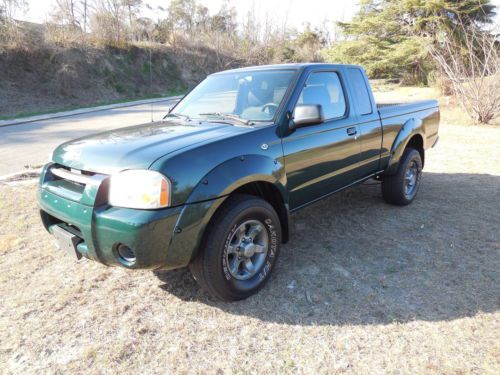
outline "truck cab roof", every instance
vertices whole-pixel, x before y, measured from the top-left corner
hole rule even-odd
[[[280,70],[284,69],[303,70],[309,68],[334,69],[338,69],[342,67],[355,67],[359,69],[364,69],[358,65],[342,64],[320,63],[313,63],[309,62],[307,63],[292,63],[278,64],[262,65],[246,67],[231,69],[219,72],[212,74],[213,75],[217,75],[229,73],[260,70],[258,71],[267,70]]]

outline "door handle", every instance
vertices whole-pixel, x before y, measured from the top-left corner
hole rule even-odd
[[[351,128],[347,128],[347,131],[346,129],[348,135],[351,136],[356,135],[357,133],[357,131],[355,127],[349,127]]]

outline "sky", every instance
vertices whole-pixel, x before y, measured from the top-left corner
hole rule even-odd
[[[288,27],[294,27],[300,30],[307,24],[313,26],[320,26],[326,21],[349,21],[355,13],[358,7],[358,0],[229,0],[230,5],[235,7],[240,19],[246,15],[253,8],[258,16],[261,20],[267,16],[270,20],[279,25],[285,25]],[[18,14],[17,18],[35,22],[42,22],[49,19],[49,15],[54,7],[55,0],[27,0],[28,8],[24,14]],[[143,14],[151,18],[156,19],[158,12],[154,11],[159,6],[166,8],[171,0],[143,0],[143,3],[153,6],[153,11],[148,11],[143,8]],[[211,14],[217,12],[224,0],[199,0],[199,2],[209,8]],[[500,9],[500,0],[490,1]],[[496,23],[500,24],[500,15],[497,14]]]
[[[235,7],[239,17],[243,17],[253,8],[260,19],[264,19],[266,15],[273,21],[279,24],[302,29],[306,23],[310,23],[312,27],[321,25],[325,20],[334,21],[346,21],[350,19],[357,9],[357,1],[347,0],[234,0],[230,0],[230,5]],[[28,8],[25,14],[18,14],[17,18],[35,22],[41,22],[45,21],[49,18],[49,14],[54,6],[55,0],[27,0]],[[217,12],[224,0],[199,0],[199,2],[209,8],[212,14]],[[143,2],[148,4],[155,8],[158,6],[167,7],[170,2],[169,0],[143,0]],[[145,15],[154,19],[157,13],[151,12],[147,12],[145,8],[143,12]]]

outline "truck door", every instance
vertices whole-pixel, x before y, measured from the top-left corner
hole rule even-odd
[[[319,124],[314,124],[299,128],[287,136],[283,138],[283,147],[289,194],[289,203],[291,209],[297,208],[354,182],[360,178],[358,164],[360,157],[360,145],[358,139],[359,130],[356,121],[356,116],[350,111],[345,88],[338,71],[318,71],[310,73],[308,77],[296,104],[322,105],[325,121]]]
[[[360,173],[364,177],[380,171],[380,163],[383,133],[380,117],[370,89],[368,79],[362,70],[358,68],[347,68],[348,82],[351,89],[351,96],[356,103],[356,109],[359,120],[359,138],[361,148],[360,163]]]

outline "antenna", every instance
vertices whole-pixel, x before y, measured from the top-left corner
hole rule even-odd
[[[150,84],[150,92],[151,96],[153,94],[152,83],[152,54],[151,47],[151,43],[150,41],[149,50],[149,66]],[[151,105],[151,122],[155,121],[154,120],[153,115],[153,107],[154,103],[152,100]]]

